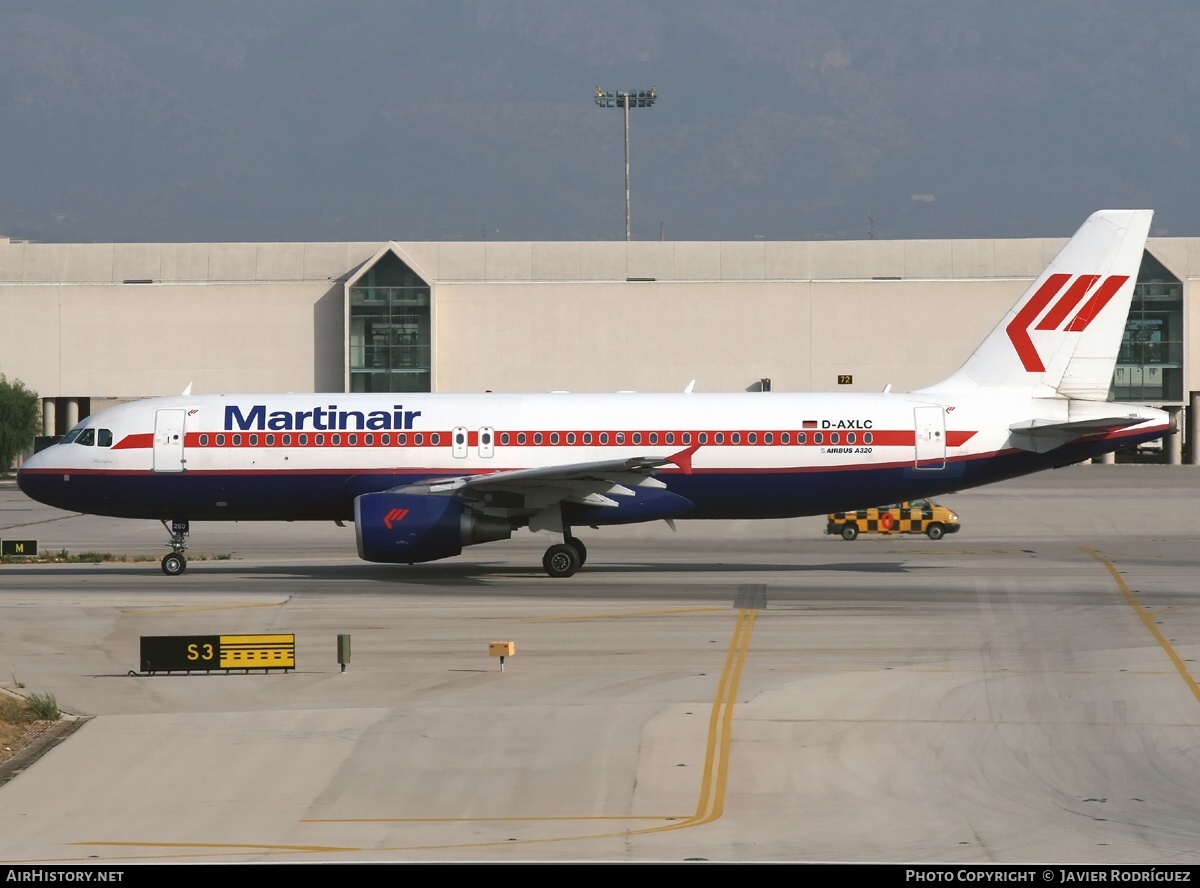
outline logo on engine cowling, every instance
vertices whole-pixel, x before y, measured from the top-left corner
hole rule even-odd
[[[393,521],[400,523],[410,513],[408,509],[399,508],[390,510],[384,517],[383,522],[389,531],[393,529]]]

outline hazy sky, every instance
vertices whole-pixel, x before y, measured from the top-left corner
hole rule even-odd
[[[633,237],[700,240],[1067,236],[1096,208],[1153,207],[1156,234],[1200,235],[1195,145],[1200,143],[1200,4],[1187,0],[1068,0],[763,2],[706,0],[240,0],[170,3],[140,0],[0,0],[0,235],[46,241],[621,240],[624,236],[623,114],[594,105],[593,90],[658,88],[656,107],[631,111]]]

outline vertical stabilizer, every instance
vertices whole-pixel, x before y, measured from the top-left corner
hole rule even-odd
[[[1012,393],[1040,397],[1065,397],[1103,401],[1107,399],[1152,216],[1151,210],[1103,210],[1092,214],[1016,304],[954,375],[921,391],[932,393],[970,393],[985,389],[1003,389]]]

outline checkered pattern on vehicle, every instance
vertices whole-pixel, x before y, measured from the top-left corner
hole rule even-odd
[[[840,526],[846,523],[852,523],[856,525],[860,533],[906,533],[923,534],[934,521],[934,510],[930,508],[895,508],[882,511],[875,509],[862,510],[848,513],[839,512],[834,514],[830,520],[831,526],[830,533],[838,533],[838,529],[833,528],[834,523]]]

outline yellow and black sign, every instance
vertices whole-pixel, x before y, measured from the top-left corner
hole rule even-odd
[[[265,634],[261,635],[141,636],[141,672],[146,673],[226,670],[275,669],[291,670],[295,668],[295,634]]]
[[[0,542],[0,557],[36,557],[38,554],[38,544],[36,540],[11,540],[7,539]]]

